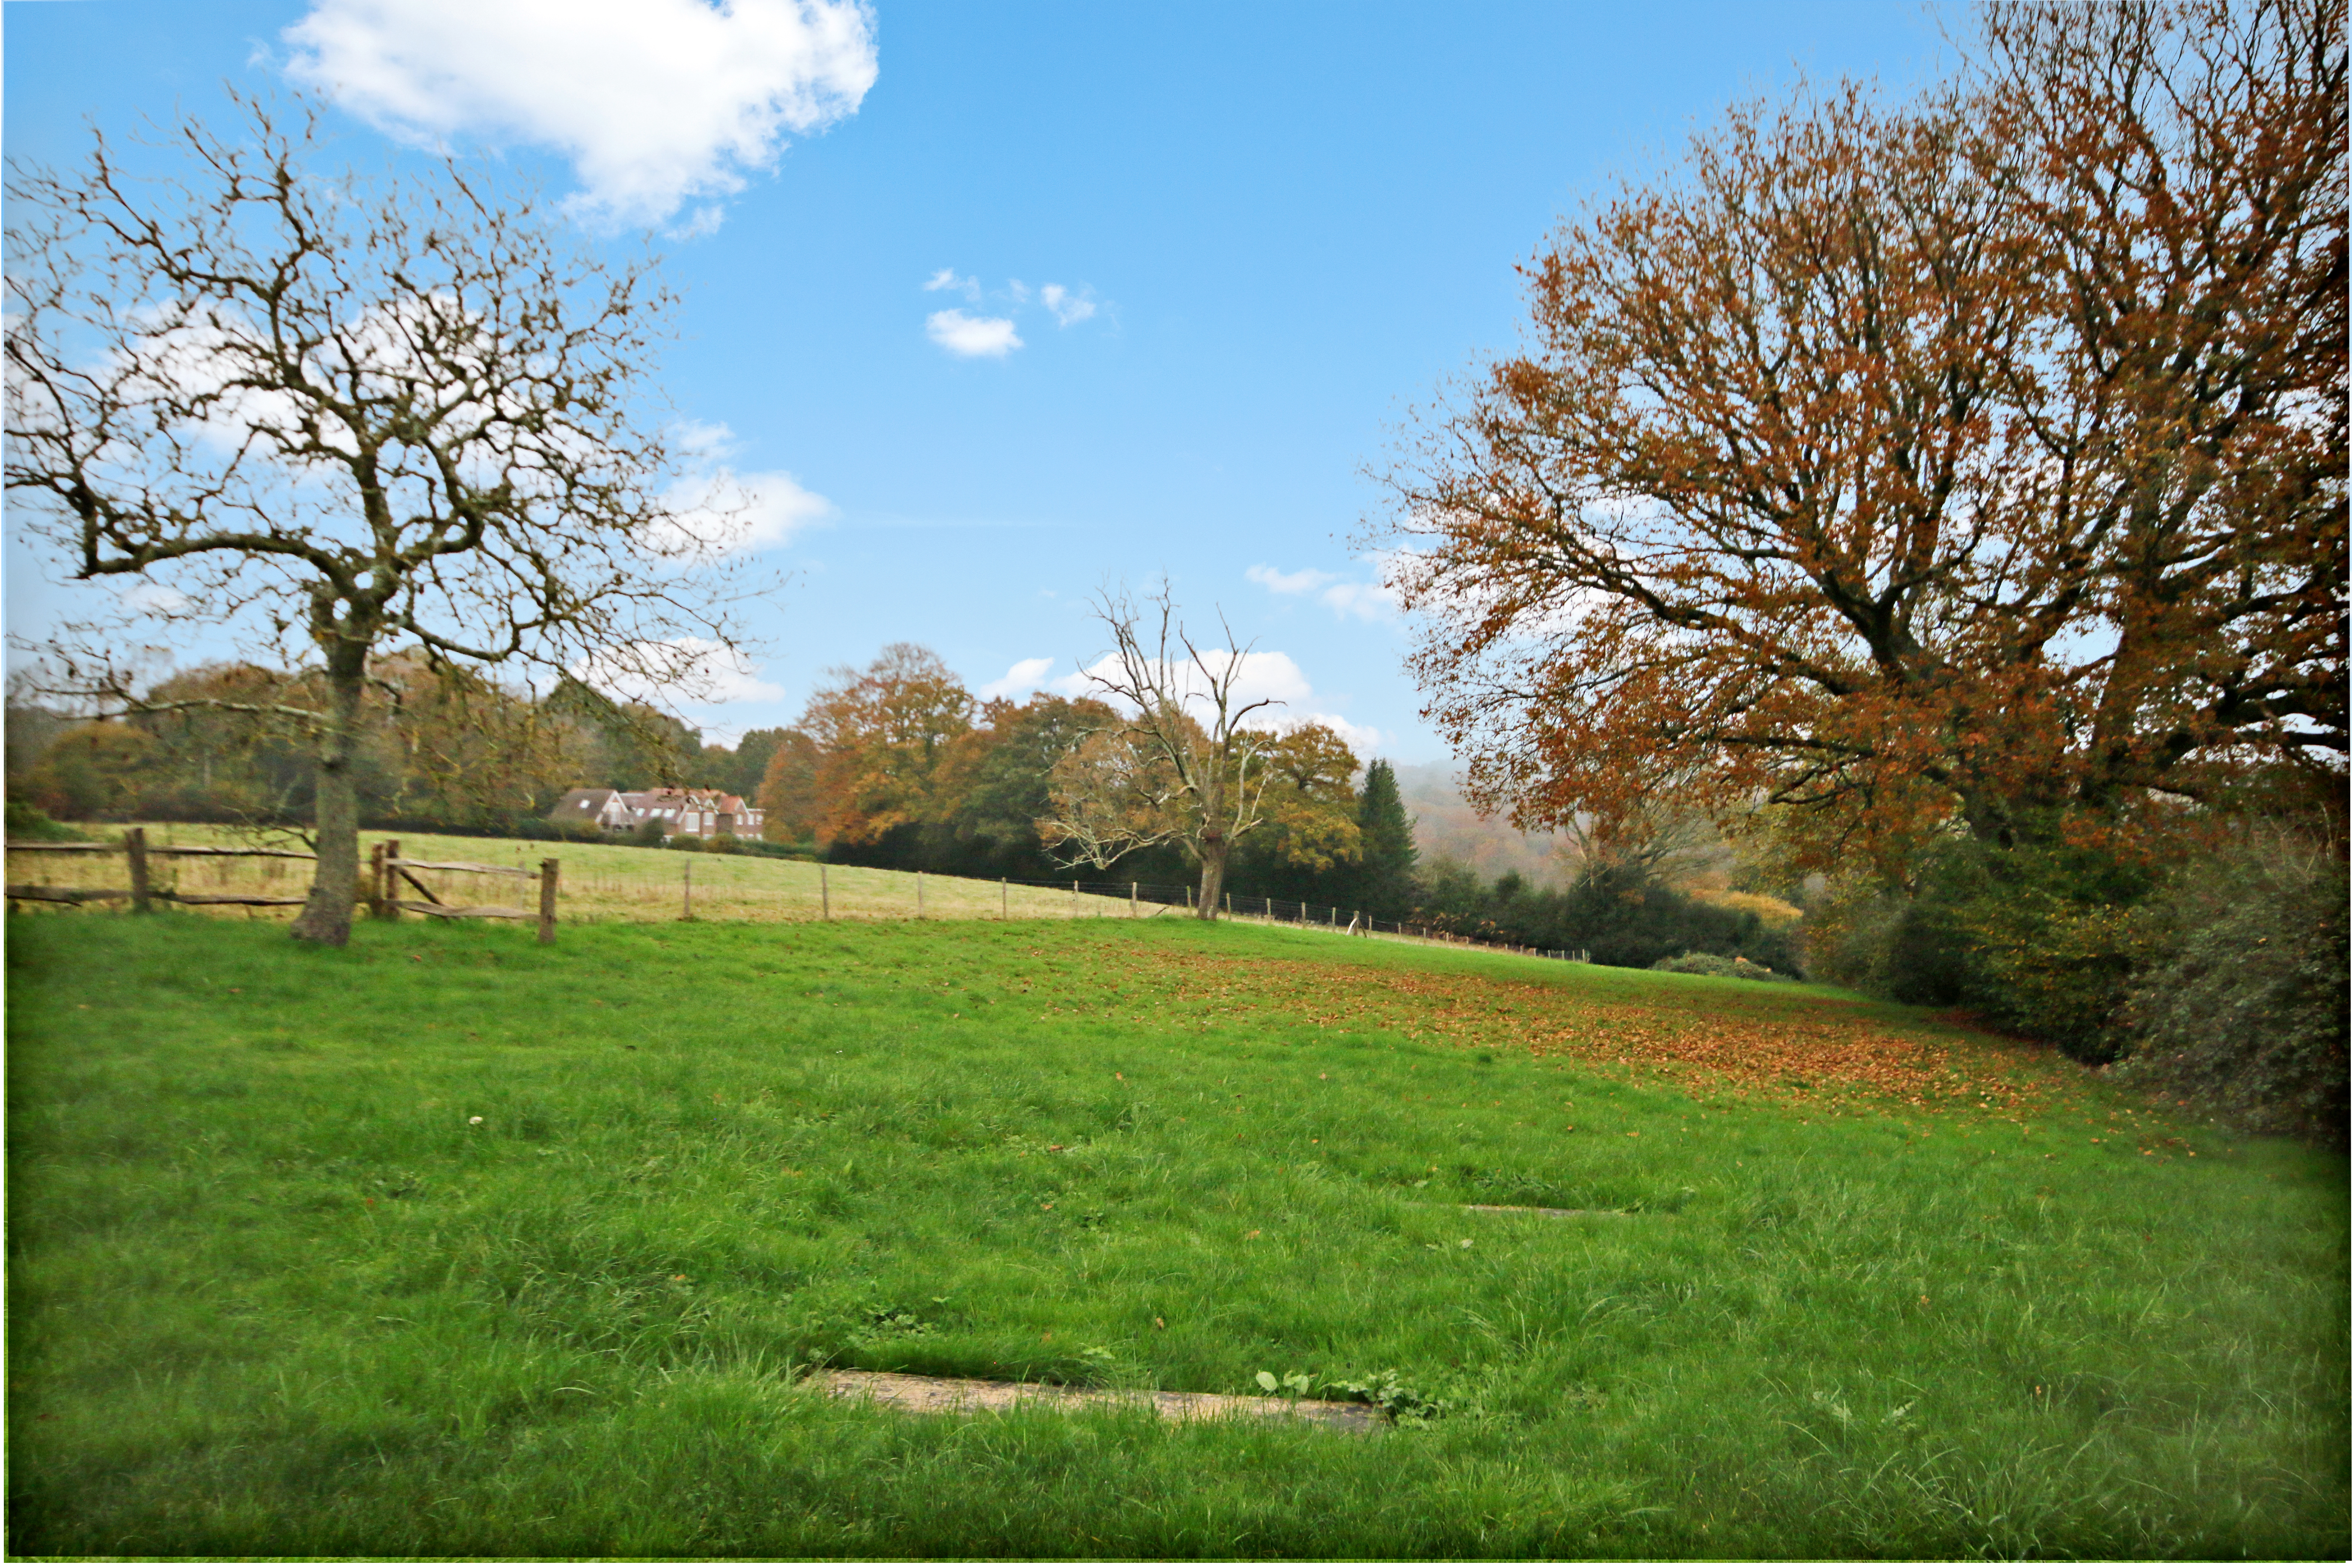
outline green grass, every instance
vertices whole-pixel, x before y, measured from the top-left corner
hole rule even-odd
[[[914,872],[657,848],[607,842],[554,842],[369,830],[359,836],[362,863],[379,841],[397,841],[405,858],[487,864],[534,870],[550,857],[560,861],[559,921],[675,920],[688,910],[702,920],[776,921],[866,919],[906,919],[917,914],[919,877]],[[1096,919],[1156,915],[1164,907],[1151,902],[981,879],[924,875],[919,879],[921,912],[930,919]],[[307,891],[313,868],[301,860],[159,858],[153,862],[159,884],[192,893],[260,892],[299,896]],[[119,857],[72,858],[21,850],[6,858],[9,881],[74,886],[127,887],[127,874]],[[535,890],[514,878],[430,870],[419,877],[446,903],[536,907]],[[254,836],[215,825],[148,825],[149,841],[159,846],[251,845]],[[215,907],[198,912],[239,922],[282,923],[293,919],[293,909]],[[117,840],[122,827],[92,824],[80,831],[92,839]],[[290,835],[276,834],[270,843],[290,846]]]
[[[172,916],[16,919],[9,923],[9,1546],[15,1553],[163,1556],[2344,1557],[2347,1550],[2346,1166],[2339,1158],[2173,1125],[2052,1061],[1837,994],[1168,921],[577,927],[543,950],[520,929],[362,924],[346,952],[297,951],[275,928]],[[824,1400],[793,1380],[813,1364],[1248,1393],[1259,1370],[1339,1381],[1389,1369],[1444,1414],[1370,1436],[1257,1425],[1170,1427],[1122,1412],[917,1417]],[[1480,1201],[1627,1211],[1566,1221],[1462,1212]]]

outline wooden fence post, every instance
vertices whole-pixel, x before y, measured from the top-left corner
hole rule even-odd
[[[1078,917],[1079,900],[1079,880],[1073,879],[1070,909],[1070,918],[1074,920]]]
[[[1009,878],[1001,878],[1000,882],[1001,901],[1000,921],[1009,921]]]
[[[560,862],[552,858],[541,861],[540,873],[539,927],[538,940],[542,944],[551,944],[555,941],[556,904]]]
[[[372,847],[368,873],[368,902],[371,918],[380,920],[385,918],[384,857],[384,845],[380,841]]]
[[[400,857],[401,845],[399,840],[388,840],[380,845],[383,856],[383,889],[384,913],[387,920],[398,920],[402,913],[398,900],[398,872],[397,862]]]
[[[1139,918],[1139,883],[1131,881],[1130,888],[1130,918]]]
[[[919,921],[924,918],[923,873],[919,869],[915,873],[916,917]]]
[[[820,862],[821,918],[829,921],[830,918],[829,891],[829,882],[827,868],[824,863]]]
[[[152,909],[144,827],[133,826],[125,831],[124,841],[128,856],[132,910],[137,913],[149,913]]]
[[[682,920],[692,921],[691,905],[691,860],[683,864],[683,906]]]

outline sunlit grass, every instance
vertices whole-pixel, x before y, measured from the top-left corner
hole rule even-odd
[[[582,926],[545,950],[511,927],[362,924],[348,952],[299,952],[278,931],[187,919],[84,916],[10,923],[11,1547],[20,1553],[194,1555],[2342,1556],[2345,1542],[2345,1167],[2340,1160],[2173,1124],[2054,1060],[1814,988],[1761,986],[1172,921]],[[816,1399],[792,1374],[816,1361],[887,1370],[1248,1393],[1259,1370],[1339,1381],[1388,1369],[1445,1413],[1375,1436],[1260,1427],[1166,1427],[1121,1413],[912,1418]],[[1464,1211],[1474,1202],[1613,1211],[1565,1221]]]
[[[535,872],[544,858],[559,861],[559,921],[704,920],[763,921],[842,920],[930,918],[943,920],[1149,918],[1180,912],[1150,900],[902,871],[595,843],[565,843],[370,831],[360,836],[362,862],[379,841],[397,841],[408,859],[507,866]],[[299,896],[311,880],[310,863],[287,859],[160,858],[155,860],[157,885],[194,893],[241,891]],[[71,886],[128,886],[120,857],[71,857],[20,849],[7,857],[7,881]],[[445,903],[536,907],[536,889],[517,879],[458,871],[427,871],[417,876]],[[210,825],[159,824],[146,829],[156,845],[221,846],[258,842],[236,829]],[[240,921],[287,921],[295,911],[288,908],[214,906],[190,911]],[[277,835],[268,843],[292,847],[294,839]],[[122,830],[110,826],[94,830],[112,838]]]

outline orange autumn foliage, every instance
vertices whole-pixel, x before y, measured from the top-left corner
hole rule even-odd
[[[1897,110],[1853,87],[1779,110],[1749,106],[1696,142],[1679,178],[1622,191],[1566,227],[1529,267],[1528,341],[1427,416],[1392,471],[1391,581],[1423,626],[1414,664],[1438,728],[1469,763],[1472,796],[1533,828],[1571,824],[1633,841],[1692,806],[1721,815],[1771,802],[1799,864],[1826,866],[1858,849],[1891,865],[1926,837],[1958,828],[1996,846],[2063,833],[2131,839],[2222,798],[2257,765],[2340,773],[2346,745],[2346,67],[2343,0],[2199,4],[1989,5],[1970,73]]]

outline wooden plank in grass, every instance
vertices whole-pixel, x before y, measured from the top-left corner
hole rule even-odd
[[[918,1414],[1008,1409],[1024,1405],[1054,1409],[1140,1408],[1172,1421],[1230,1419],[1301,1420],[1349,1431],[1366,1432],[1387,1424],[1377,1406],[1340,1402],[1171,1392],[1099,1389],[849,1370],[832,1370],[814,1373],[808,1381],[835,1398],[865,1398],[877,1405]]]

